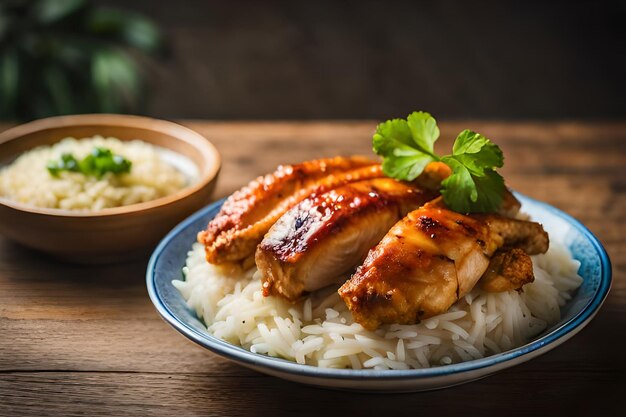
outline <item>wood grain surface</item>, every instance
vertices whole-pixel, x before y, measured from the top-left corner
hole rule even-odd
[[[61,263],[0,237],[0,416],[86,415],[224,415],[389,415],[393,410],[415,415],[477,415],[611,415],[621,408],[620,396],[626,388],[626,360],[623,352],[626,324],[626,227],[623,217],[626,211],[626,123],[516,123],[469,121],[443,124],[440,150],[449,149],[451,136],[468,126],[495,140],[503,148],[506,158],[503,174],[511,187],[535,198],[546,201],[580,219],[605,244],[613,263],[614,283],[606,303],[590,325],[570,341],[539,358],[477,382],[453,388],[425,393],[382,395],[347,393],[308,387],[252,372],[214,355],[187,341],[160,319],[147,296],[144,280],[147,259],[125,264],[93,267]],[[189,122],[187,124],[214,142],[222,154],[224,162],[216,197],[225,196],[257,176],[272,170],[277,164],[333,155],[369,154],[374,122],[241,123]]]

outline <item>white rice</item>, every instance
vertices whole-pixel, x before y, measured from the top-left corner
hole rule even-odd
[[[10,165],[0,170],[0,196],[22,203],[38,207],[72,210],[94,211],[149,201],[168,195],[184,187],[188,183],[185,175],[163,159],[159,147],[137,140],[125,142],[115,138],[96,137],[79,139],[67,138],[51,146],[42,146],[23,153]],[[73,155],[79,160],[88,155],[96,147],[103,147],[111,150],[114,154],[122,156],[131,161],[132,165],[129,173],[118,175],[107,173],[100,179],[75,172],[61,172],[58,178],[52,176],[47,169],[48,162],[59,160],[62,154],[69,153]]]
[[[533,256],[535,282],[524,286],[523,292],[487,293],[477,288],[457,302],[448,312],[428,319],[414,325],[386,325],[373,332],[354,322],[350,313],[334,288],[324,289],[310,295],[294,305],[276,297],[262,297],[260,275],[255,268],[247,271],[222,269],[206,262],[204,248],[197,242],[189,253],[184,271],[186,281],[172,281],[189,305],[206,324],[210,333],[233,344],[242,346],[252,352],[284,358],[301,364],[337,368],[404,369],[437,366],[480,358],[504,351],[524,344],[560,319],[560,308],[571,298],[570,293],[581,285],[582,279],[577,273],[579,265],[564,246],[553,242],[545,255]]]

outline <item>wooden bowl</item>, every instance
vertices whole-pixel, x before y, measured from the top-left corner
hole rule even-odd
[[[172,122],[128,115],[99,114],[53,117],[21,125],[0,133],[0,166],[8,164],[25,151],[41,145],[51,145],[67,137],[83,138],[98,135],[115,137],[126,141],[136,139],[173,151],[197,167],[198,177],[185,188],[168,196],[142,203],[92,212],[84,212],[33,207],[0,197],[0,233],[22,244],[66,260],[79,263],[96,263],[116,261],[134,258],[146,253],[176,224],[209,202],[215,186],[221,163],[220,155],[216,149],[206,138],[187,128]]]

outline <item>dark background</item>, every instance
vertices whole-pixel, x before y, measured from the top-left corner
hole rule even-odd
[[[428,1],[294,2],[182,0],[176,1],[133,0],[105,0],[96,3],[133,9],[152,18],[163,28],[169,43],[170,57],[151,69],[152,88],[147,113],[152,116],[171,118],[240,119],[386,118],[405,115],[414,109],[424,109],[441,118],[532,119],[623,119],[626,115],[625,95],[626,57],[626,1]]]

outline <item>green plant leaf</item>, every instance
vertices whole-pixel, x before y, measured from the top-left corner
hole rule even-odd
[[[56,110],[60,114],[71,114],[76,112],[75,106],[73,105],[72,94],[71,95],[72,90],[69,82],[64,72],[59,68],[55,66],[49,66],[44,73],[44,83],[46,86],[52,101],[52,103]]]
[[[0,116],[4,118],[14,118],[17,95],[19,86],[19,59],[17,53],[10,51],[0,55]]]
[[[100,108],[106,112],[113,112],[120,108],[126,108],[131,109],[135,108],[138,102],[138,94],[140,90],[140,82],[135,64],[127,55],[115,50],[100,50],[93,54],[92,67],[93,86],[99,101]]]
[[[143,52],[152,54],[160,51],[163,45],[163,38],[161,33],[157,26],[149,19],[137,14],[117,9],[109,8],[100,8],[95,10],[91,13],[87,24],[92,32],[101,35],[112,35],[125,44],[133,47]]]
[[[89,0],[0,0],[0,117],[7,119],[30,119],[58,114],[89,112],[136,112],[145,101],[144,74],[140,72],[147,62],[146,58],[160,51],[164,42],[161,32],[151,20],[133,12],[100,6],[97,2]]]
[[[51,24],[68,17],[82,9],[84,9],[88,4],[86,0],[37,0],[33,2],[31,13],[34,20],[42,24]]]
[[[0,42],[4,41],[7,35],[11,33],[12,29],[15,19],[12,19],[9,13],[1,3],[0,5]]]

